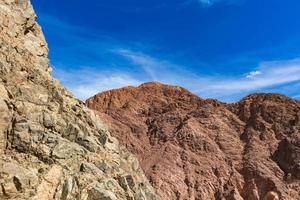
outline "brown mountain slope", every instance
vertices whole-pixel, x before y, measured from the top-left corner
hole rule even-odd
[[[152,184],[156,189],[162,199],[168,200],[179,199],[247,199],[251,200],[260,199],[272,194],[267,192],[275,191],[281,199],[300,199],[300,102],[277,94],[257,94],[251,95],[234,104],[227,104],[212,100],[204,100],[179,87],[165,85],[158,83],[147,83],[137,87],[128,87],[100,93],[87,100],[88,107],[95,110],[106,123],[114,136],[139,158],[141,165]]]

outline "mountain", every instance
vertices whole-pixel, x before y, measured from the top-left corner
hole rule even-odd
[[[237,103],[227,104],[211,99],[204,100],[183,88],[154,82],[143,84],[137,87],[126,87],[97,94],[86,101],[87,106],[96,112],[114,136],[134,154],[138,157],[141,165],[151,183],[162,199],[168,200],[198,199],[257,200],[261,199],[272,200],[278,199],[295,200],[300,199],[300,102],[278,94],[254,94],[246,97]]]
[[[48,49],[40,27],[36,22],[36,16],[29,0],[0,0],[0,7],[0,199],[29,200],[117,200],[121,199],[154,200],[159,199],[142,171],[136,158],[123,147],[110,134],[96,116],[85,107],[84,103],[76,99],[55,80],[51,76],[48,57]]]

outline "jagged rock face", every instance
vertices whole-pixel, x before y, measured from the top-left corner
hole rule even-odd
[[[29,0],[0,0],[0,7],[0,199],[45,200],[69,200],[73,199],[84,200],[150,199],[158,199],[139,166],[137,159],[129,153],[104,129],[102,124],[93,113],[88,110],[81,101],[75,99],[67,90],[60,86],[59,82],[53,80],[50,74],[51,70],[49,66],[47,45],[44,39],[41,29],[36,22],[36,17]]]
[[[147,83],[137,87],[129,87],[100,93],[87,100],[87,105],[92,109],[97,110],[97,114],[105,121],[111,131],[132,153],[136,154],[146,174],[162,199],[170,200],[195,199],[199,200],[218,199],[238,199],[253,200],[264,199],[271,200],[282,199],[293,200],[300,199],[299,159],[300,111],[300,102],[280,95],[272,94],[257,94],[248,96],[238,103],[230,104],[221,103],[215,100],[204,100],[179,87],[169,86],[157,83]]]

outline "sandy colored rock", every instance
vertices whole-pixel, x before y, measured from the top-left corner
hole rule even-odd
[[[199,98],[183,88],[156,83],[146,83],[136,87],[128,87],[100,93],[87,100],[87,105],[97,113],[109,128],[113,135],[133,153],[137,156],[148,178],[163,200],[186,200],[233,199],[258,200],[263,199],[271,191],[275,191],[280,200],[295,200],[300,199],[299,159],[300,111],[300,102],[278,94],[254,94],[246,97],[237,103],[229,104],[210,99],[206,100]],[[120,182],[126,182],[124,178]]]
[[[267,193],[264,199],[265,200],[279,200],[278,194],[275,192],[274,192],[271,191]]]
[[[114,199],[127,199],[128,196],[144,194],[143,199],[154,200],[158,199],[152,187],[132,156],[125,148],[120,146],[117,140],[111,136],[102,123],[81,101],[76,98],[51,77],[51,70],[48,58],[48,48],[41,29],[37,23],[35,14],[29,0],[0,0],[0,7],[0,200],[10,199],[15,200],[61,200]],[[135,187],[129,190],[122,189],[117,178],[130,174],[136,182]],[[104,187],[95,187],[100,185]]]
[[[43,178],[42,182],[41,182],[37,188],[37,193],[33,198],[33,200],[44,200],[53,199],[54,196],[60,180],[63,176],[62,168],[60,166],[56,165],[55,165],[51,167],[51,168]]]

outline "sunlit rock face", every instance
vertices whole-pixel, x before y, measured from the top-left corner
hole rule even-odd
[[[203,100],[183,88],[155,83],[147,83],[137,87],[128,87],[100,93],[87,100],[87,105],[96,112],[109,127],[113,135],[133,153],[137,156],[147,176],[162,199],[170,200],[177,199],[237,199],[254,200],[265,199],[269,200],[282,199],[291,200],[300,198],[299,170],[300,146],[300,102],[278,94],[256,94],[246,97],[238,103],[227,104],[214,100]]]
[[[51,69],[49,65],[47,45],[40,27],[36,22],[36,16],[29,0],[0,0],[0,7],[0,189],[0,199],[39,200],[71,200],[75,199],[82,200],[153,199],[158,199],[152,187],[148,182],[142,171],[136,158],[129,153],[103,128],[103,124],[85,106],[51,77]]]

